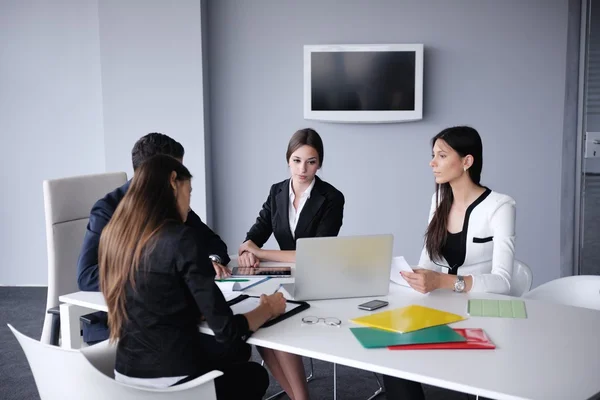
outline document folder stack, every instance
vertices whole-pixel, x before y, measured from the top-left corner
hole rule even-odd
[[[464,316],[418,305],[412,305],[405,307],[391,310],[351,319],[350,321],[365,327],[355,327],[349,329],[364,348],[388,348],[392,350],[411,349],[463,349],[467,348],[490,349],[496,348],[481,329],[452,329],[448,324],[464,320]]]

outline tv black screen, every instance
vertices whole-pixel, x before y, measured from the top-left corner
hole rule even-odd
[[[313,111],[410,111],[415,110],[415,51],[360,52],[313,52],[311,59],[311,102]]]

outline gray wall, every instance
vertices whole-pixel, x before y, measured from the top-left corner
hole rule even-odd
[[[47,259],[42,186],[42,180],[85,174],[124,170],[132,176],[131,149],[137,138],[151,131],[162,131],[179,140],[186,148],[185,162],[195,176],[192,206],[201,217],[206,217],[203,73],[202,69],[201,0],[177,0],[177,6],[163,0],[0,0],[0,131],[4,153],[0,160],[3,188],[0,204],[0,285],[47,285]]]
[[[47,281],[47,267],[42,180],[104,171],[104,152],[97,7],[96,0],[74,1],[16,0],[3,0],[0,5],[0,130],[3,152],[0,162],[2,177],[2,194],[0,198],[0,284],[21,285],[40,284],[45,285]]]
[[[137,139],[148,132],[164,132],[182,143],[186,150],[184,162],[194,176],[193,185],[192,208],[204,219],[206,215],[203,81],[201,19],[200,0],[178,0],[176,7],[163,0],[102,0],[98,2],[99,16],[106,157],[107,170],[124,170],[132,177],[131,148]]]
[[[346,1],[316,0],[299,2],[270,0],[254,1],[212,0],[208,4],[208,25],[212,153],[220,155],[212,160],[215,227],[230,247],[230,252],[236,251],[267,195],[271,184],[288,177],[285,159],[286,144],[293,131],[309,125],[322,134],[325,144],[325,159],[321,177],[343,191],[347,200],[342,235],[390,232],[395,236],[395,255],[405,255],[410,263],[417,263],[434,183],[428,165],[430,156],[429,139],[446,126],[469,123],[480,131],[485,145],[483,183],[500,192],[509,194],[517,200],[517,256],[533,268],[535,285],[560,277],[560,190],[567,41],[568,0],[458,1]],[[330,43],[423,43],[425,47],[425,67],[424,120],[413,123],[376,125],[330,124],[303,120],[303,45]]]

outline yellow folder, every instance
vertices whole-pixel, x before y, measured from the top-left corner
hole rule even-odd
[[[393,332],[405,333],[439,325],[452,323],[466,319],[465,317],[455,314],[431,308],[418,305],[411,305],[406,307],[390,310],[352,319],[351,322],[366,326]]]

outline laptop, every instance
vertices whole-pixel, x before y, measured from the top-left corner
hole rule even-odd
[[[281,285],[293,300],[299,301],[361,297],[382,296],[388,294],[393,247],[393,235],[389,234],[381,235],[310,238],[302,238],[297,240],[296,251],[296,266],[293,273],[295,279],[294,283]]]

